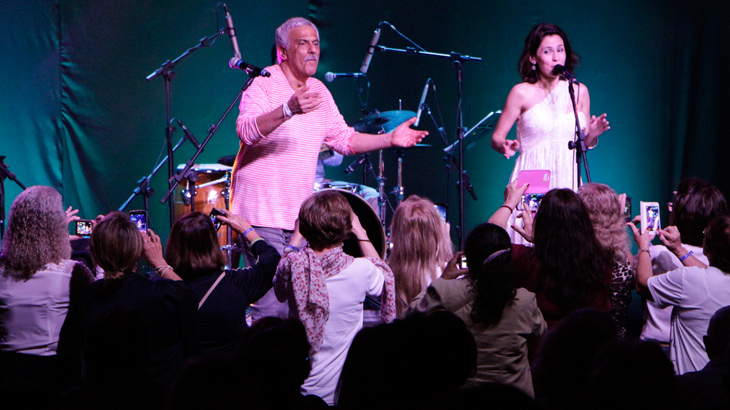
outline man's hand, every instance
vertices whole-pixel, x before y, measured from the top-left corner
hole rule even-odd
[[[416,116],[399,125],[392,133],[391,146],[398,147],[411,147],[422,141],[424,137],[428,135],[427,131],[416,130],[409,127],[416,121]]]
[[[293,114],[302,114],[313,111],[321,104],[322,100],[319,96],[319,93],[313,92],[309,92],[309,86],[305,85],[294,93],[287,103],[289,108]]]

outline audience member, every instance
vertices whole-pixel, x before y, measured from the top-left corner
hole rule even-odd
[[[430,283],[440,276],[446,264],[453,257],[453,245],[450,238],[448,225],[430,200],[412,194],[398,206],[392,218],[390,230],[390,242],[392,246],[387,262],[394,274],[396,286],[396,304],[398,317],[402,317],[404,310],[417,295],[427,288]]]
[[[149,235],[155,239],[145,243],[145,257],[156,270],[171,278],[178,274],[192,290],[198,303],[197,327],[202,353],[231,353],[247,327],[245,314],[249,305],[263,296],[271,287],[276,267],[280,259],[278,252],[258,235],[248,222],[241,217],[224,210],[225,216],[217,216],[218,220],[229,225],[250,243],[250,247],[258,262],[253,266],[237,269],[224,269],[225,259],[220,249],[213,223],[208,215],[198,212],[187,213],[172,226],[164,258],[159,238],[153,232]]]
[[[710,262],[708,267],[692,266],[679,268],[658,276],[653,276],[649,247],[653,234],[649,231],[642,233],[634,225],[630,224],[639,250],[637,268],[637,289],[645,297],[655,302],[658,307],[674,306],[671,323],[670,356],[677,374],[700,370],[708,363],[709,359],[701,340],[707,329],[710,318],[719,308],[730,304],[730,216],[722,215],[713,219],[705,230],[703,252]]]
[[[516,286],[523,287],[536,294],[538,306],[549,326],[555,323],[570,312],[578,308],[589,307],[610,311],[609,293],[610,273],[613,266],[612,253],[606,252],[597,238],[585,206],[577,194],[568,189],[553,189],[545,194],[534,218],[534,233],[532,213],[528,211],[521,212],[525,227],[512,226],[529,241],[534,243],[534,247],[513,244],[511,257]],[[520,204],[527,185],[519,186],[519,181],[515,180],[505,189],[505,203],[490,217],[488,221],[504,228],[514,208]]]
[[[60,332],[67,315],[70,303],[76,303],[80,291],[94,279],[91,273],[83,264],[71,260],[71,248],[67,227],[67,215],[63,208],[61,195],[52,187],[34,186],[23,191],[15,199],[10,207],[7,229],[3,237],[0,255],[0,395],[5,406],[9,406],[14,397],[22,397],[23,405],[31,407],[52,396],[55,384],[57,362],[56,357]]]
[[[322,399],[313,395],[303,395],[300,390],[311,369],[309,352],[311,347],[307,339],[306,331],[302,323],[296,319],[283,319],[276,317],[265,317],[255,322],[247,332],[236,355],[243,371],[250,376],[266,402],[267,409],[278,410],[300,409],[304,410],[327,409],[328,407]]]
[[[289,302],[290,311],[296,313],[305,326],[308,340],[312,347],[312,371],[302,387],[303,392],[321,397],[329,405],[333,405],[335,400],[335,390],[346,354],[354,337],[363,324],[363,301],[367,295],[381,296],[381,315],[384,322],[392,321],[395,316],[394,282],[390,268],[378,258],[377,251],[368,240],[366,232],[343,195],[333,190],[315,192],[302,203],[295,231],[276,272],[275,290],[279,300]],[[360,242],[363,257],[355,258],[342,252],[342,243],[352,230]],[[303,239],[308,242],[309,247],[299,250]]]
[[[597,237],[604,250],[613,256],[613,268],[611,272],[610,297],[612,318],[617,324],[619,337],[627,337],[628,308],[632,298],[631,293],[634,288],[634,275],[631,265],[630,238],[627,233],[623,211],[626,198],[625,194],[617,195],[615,191],[607,185],[598,183],[588,183],[581,186],[578,190],[578,195],[584,202],[594,228]]]
[[[588,407],[598,410],[633,409],[639,410],[654,409],[670,410],[687,408],[676,406],[676,381],[671,363],[658,344],[654,342],[621,340],[609,341],[596,355],[586,397],[590,400],[590,406],[581,405],[581,409]]]
[[[694,178],[685,178],[680,181],[675,196],[670,208],[669,225],[666,229],[659,230],[663,245],[656,245],[648,247],[652,265],[652,274],[656,276],[682,267],[694,265],[698,261],[708,266],[708,259],[703,253],[703,231],[714,217],[728,213],[727,203],[723,195],[717,188],[702,180]],[[673,307],[669,306],[660,309],[656,303],[650,300],[645,300],[644,323],[641,335],[642,339],[654,340],[668,346],[670,339],[670,324]]]
[[[357,335],[347,356],[338,388],[338,408],[345,410],[387,409],[435,409],[448,408],[448,400],[474,373],[477,353],[474,338],[461,320],[450,312],[436,311],[429,314],[416,313],[391,323],[363,329]]]
[[[88,286],[76,309],[72,305],[64,332],[68,331],[68,337],[61,343],[68,343],[65,353],[74,364],[79,365],[82,342],[86,336],[89,325],[105,315],[117,306],[123,306],[140,313],[149,331],[149,342],[150,355],[147,365],[148,370],[154,380],[166,385],[171,385],[185,359],[200,352],[195,327],[195,306],[194,295],[182,285],[169,280],[150,280],[137,273],[137,262],[143,251],[143,237],[147,237],[147,233],[140,233],[127,215],[121,212],[112,212],[103,218],[95,227],[92,233],[90,248],[95,261],[104,271],[104,278]],[[81,374],[79,368],[70,368],[67,376],[72,380],[77,380]],[[159,240],[152,236],[149,240]]]
[[[471,380],[477,384],[493,382],[515,386],[528,395],[534,397],[531,372],[528,360],[528,342],[542,335],[546,330],[547,326],[536,303],[535,294],[522,288],[515,288],[510,267],[510,238],[504,229],[492,224],[486,223],[478,226],[467,236],[464,250],[469,268],[467,276],[462,279],[451,279],[450,269],[455,263],[450,263],[442,277],[436,280],[412,302],[409,311],[428,311],[439,308],[448,310],[463,320],[475,339],[478,351],[477,360],[477,373]]]
[[[719,309],[711,318],[706,335],[703,339],[709,362],[702,370],[695,372],[688,372],[678,377],[678,408],[689,410],[693,410],[717,408],[727,408],[730,403],[728,392],[725,388],[725,384],[728,377],[728,349],[730,349],[730,305]]]
[[[536,396],[546,401],[547,409],[563,410],[582,409],[593,406],[593,401],[588,392],[589,378],[593,369],[593,363],[597,353],[608,342],[616,339],[617,333],[616,327],[610,315],[606,312],[594,309],[580,309],[570,313],[547,333],[543,340],[534,369],[534,377]]]

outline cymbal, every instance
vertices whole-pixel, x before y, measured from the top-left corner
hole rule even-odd
[[[379,112],[375,113],[362,118],[352,125],[356,131],[364,133],[376,134],[381,133],[381,131],[386,133],[391,132],[400,125],[409,119],[416,116],[416,113],[412,111],[402,110],[391,110],[393,111]]]

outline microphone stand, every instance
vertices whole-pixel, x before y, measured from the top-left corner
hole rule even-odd
[[[174,69],[180,61],[201,47],[207,47],[213,44],[216,38],[225,32],[225,29],[221,29],[213,35],[201,39],[198,44],[190,48],[178,57],[172,61],[168,60],[161,65],[162,66],[147,76],[145,80],[150,81],[157,77],[162,76],[164,80],[166,119],[166,128],[165,137],[167,145],[168,171],[168,178],[172,179],[174,172],[172,136],[173,130],[171,123],[172,118],[171,111],[171,81],[176,77]],[[174,220],[174,204],[171,200],[169,204],[169,217],[170,227],[172,227]]]
[[[4,163],[5,156],[0,156],[0,238],[1,240],[4,234],[5,224],[5,199],[4,180],[7,178],[14,182],[23,190],[27,189],[16,177],[9,169]]]
[[[464,191],[466,187],[465,179],[468,180],[468,177],[465,178],[466,173],[463,169],[463,144],[464,134],[462,104],[463,78],[463,62],[468,61],[482,61],[481,57],[474,57],[453,52],[446,54],[429,52],[410,47],[403,49],[390,48],[382,46],[375,47],[382,52],[396,52],[408,54],[423,55],[431,57],[443,58],[451,60],[456,73],[457,87],[457,109],[456,114],[457,122],[457,138],[460,142],[459,146],[458,167],[460,177],[458,187],[459,221],[457,228],[459,249],[463,248],[465,225]]]
[[[577,185],[581,186],[581,167],[584,163],[588,183],[591,182],[590,172],[586,155],[587,153],[587,148],[585,142],[585,136],[581,133],[573,83],[569,78],[568,81],[568,87],[575,118],[575,134],[574,141],[570,141],[568,144],[569,149],[576,149],[576,165]]]

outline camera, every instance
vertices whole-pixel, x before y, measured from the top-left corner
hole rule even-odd
[[[210,211],[209,216],[215,227],[215,228],[217,232],[220,228],[222,223],[221,221],[217,219],[217,216],[225,216],[225,214],[221,211],[216,208],[214,208]]]
[[[147,227],[148,223],[147,212],[143,210],[134,210],[129,213],[130,221],[134,223],[137,227],[140,232],[147,232]]]
[[[646,202],[640,201],[641,213],[641,233],[643,234],[647,231],[651,232],[655,232],[661,228],[660,219],[660,210],[658,202]]]
[[[91,235],[93,227],[91,220],[77,220],[75,224],[75,235],[79,236],[83,238],[89,238]]]

